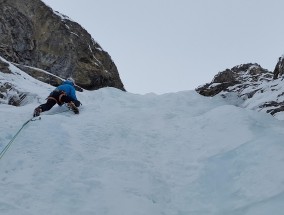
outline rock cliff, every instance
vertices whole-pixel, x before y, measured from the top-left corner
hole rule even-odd
[[[273,72],[263,68],[260,65],[251,63],[247,64],[243,64],[220,72],[215,76],[211,82],[197,88],[196,91],[200,94],[206,96],[221,96],[232,101],[235,105],[259,111],[263,111],[274,115],[281,111],[284,111],[284,83],[283,79],[284,71],[284,64],[283,57],[281,57],[278,62]]]
[[[99,44],[94,40],[88,32],[77,23],[71,20],[67,17],[54,11],[40,0],[0,0],[0,56],[16,65],[21,65],[21,69],[27,72],[37,78],[41,77],[42,81],[51,82],[37,73],[36,70],[40,69],[65,79],[70,76],[74,78],[77,84],[83,88],[90,90],[94,90],[104,87],[114,87],[125,91],[116,66],[107,52],[103,50]],[[56,80],[52,83],[56,85]]]

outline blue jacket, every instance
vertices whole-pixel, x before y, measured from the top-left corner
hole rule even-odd
[[[67,95],[68,96],[75,100],[77,100],[77,99],[74,86],[72,82],[67,80],[68,81],[65,81],[59,86],[54,90],[64,91]]]

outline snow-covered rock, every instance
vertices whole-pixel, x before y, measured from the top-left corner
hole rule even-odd
[[[220,95],[225,98],[231,99],[233,93],[238,99],[238,106],[255,110],[259,111],[263,111],[271,114],[276,115],[284,110],[284,83],[283,78],[273,79],[274,73],[264,69],[258,64],[243,64],[238,66],[237,66],[219,73],[215,76],[211,83],[206,84],[197,88],[196,91],[202,95],[207,96],[211,96]]]
[[[11,63],[5,60],[4,58],[0,57],[0,72],[0,104],[7,104],[15,106],[25,105],[39,100],[39,96],[44,92],[45,96],[48,96],[46,89],[53,89],[54,87],[45,83],[39,81],[30,76],[15,66]]]

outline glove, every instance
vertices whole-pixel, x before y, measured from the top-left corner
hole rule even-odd
[[[81,104],[82,103],[78,100],[74,100],[76,101],[73,101],[76,107],[79,107]]]

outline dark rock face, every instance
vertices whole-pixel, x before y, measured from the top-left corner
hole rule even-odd
[[[202,95],[207,96],[214,96],[222,92],[235,92],[242,93],[246,88],[259,85],[263,81],[267,81],[271,80],[273,76],[272,72],[262,68],[259,64],[249,64],[244,64],[231,68],[217,74],[214,78],[212,82],[205,85],[197,88],[196,91]],[[249,97],[251,97],[253,92],[244,93]],[[244,94],[241,95],[244,96]]]
[[[56,76],[49,73],[46,73],[42,70],[32,67],[30,67],[18,64],[13,64],[16,66],[20,69],[28,74],[33,77],[37,77],[37,79],[41,81],[49,84],[53,86],[59,86],[62,82],[63,80],[60,78]]]
[[[202,95],[207,96],[214,96],[219,95],[226,99],[230,99],[233,95],[233,99],[237,99],[234,96],[236,95],[240,102],[238,102],[238,106],[255,110],[262,111],[275,115],[280,112],[284,111],[284,83],[281,79],[273,80],[283,73],[282,66],[283,61],[281,59],[277,64],[276,68],[278,68],[276,77],[274,70],[274,73],[262,68],[259,64],[245,64],[237,66],[219,73],[215,76],[212,82],[204,85],[197,88],[196,91]]]
[[[65,80],[61,78],[50,73],[48,73],[42,70],[32,67],[22,65],[13,63],[15,64],[14,65],[26,73],[33,77],[37,77],[37,79],[41,81],[49,84],[56,87],[60,85]],[[78,91],[82,92],[83,90],[82,88],[77,85],[75,85],[75,89]],[[1,68],[0,70],[1,72]]]
[[[58,14],[39,0],[0,0],[0,56],[4,57],[8,61],[22,65],[39,68],[65,79],[71,75],[78,85],[86,89],[93,90],[108,86],[120,89],[125,90],[116,67],[109,54],[102,49],[99,44],[94,41],[87,31],[78,24],[72,21],[65,16]]]
[[[281,57],[280,57],[276,65],[273,73],[274,73],[273,79],[277,79],[279,77],[283,76],[284,72],[284,60],[283,56]]]
[[[11,73],[10,69],[9,68],[9,64],[5,62],[3,62],[0,58],[0,72],[7,73]]]

